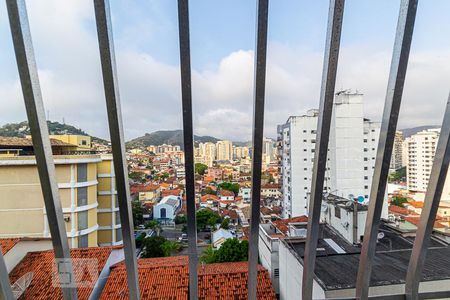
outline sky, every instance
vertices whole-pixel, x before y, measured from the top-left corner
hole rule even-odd
[[[250,141],[252,125],[256,0],[190,0],[190,15],[194,133],[239,141]],[[157,130],[180,129],[182,125],[177,9],[176,0],[112,0],[111,8],[125,136],[127,140]],[[92,0],[61,1],[57,0],[26,1],[44,103],[49,119],[73,125],[93,135],[105,138],[109,137]],[[276,125],[286,122],[289,116],[303,114],[309,109],[318,107],[329,1],[325,0],[270,0],[265,117],[265,136],[276,137]],[[400,0],[346,0],[336,90],[350,89],[364,93],[364,107],[366,116],[375,121],[380,121],[384,103]],[[441,124],[445,105],[450,89],[450,0],[426,0],[419,3],[413,40],[398,128]],[[5,6],[3,1],[0,6],[0,124],[23,121],[26,117]]]

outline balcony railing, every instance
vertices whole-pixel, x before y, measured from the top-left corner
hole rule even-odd
[[[56,258],[70,262],[69,248],[57,186],[54,161],[51,150],[45,114],[33,49],[26,8],[24,0],[6,0],[11,31],[28,120],[32,136],[38,170]],[[413,32],[418,0],[401,0],[400,9],[378,147],[370,196],[365,233],[357,279],[355,299],[369,299],[369,285],[381,212],[403,90]],[[123,130],[110,12],[108,0],[94,0],[94,5],[105,96],[111,140],[123,238],[129,295],[129,299],[139,299],[140,295],[133,232]],[[312,293],[315,261],[319,229],[319,221],[327,159],[327,155],[344,9],[345,0],[330,0],[317,133],[311,191],[302,290],[297,292],[305,299],[312,299]],[[248,299],[255,300],[257,287],[258,237],[260,208],[261,169],[264,114],[268,13],[268,0],[258,0],[254,92],[253,137],[252,193],[250,235],[248,290]],[[407,274],[405,293],[400,295],[387,295],[376,298],[391,299],[450,298],[450,292],[419,294],[419,285],[428,243],[431,234],[450,159],[450,105],[447,105],[426,196]],[[185,160],[189,250],[189,299],[198,299],[197,270],[198,266],[195,206],[191,76],[188,0],[178,0],[178,12],[181,74],[183,129]],[[0,250],[0,286],[4,299],[13,299],[7,271]],[[64,299],[77,299],[76,289],[72,287],[62,287]],[[72,264],[66,263],[60,274],[73,274]]]

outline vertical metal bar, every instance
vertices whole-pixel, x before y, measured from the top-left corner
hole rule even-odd
[[[305,247],[304,264],[302,284],[302,299],[312,299],[314,271],[316,254],[319,232],[319,225],[321,206],[323,195],[324,179],[326,168],[328,147],[334,97],[336,77],[338,63],[344,8],[345,0],[330,0],[329,12],[322,79],[320,99],[319,114],[314,161],[310,200],[308,215],[307,238]]]
[[[376,250],[376,243],[381,214],[385,197],[386,185],[394,140],[408,62],[413,32],[418,0],[401,0],[400,9],[395,40],[384,109],[375,165],[371,189],[369,205],[365,228],[364,239],[361,253],[356,286],[356,298],[361,299],[367,299],[369,291],[369,287],[373,260]]]
[[[252,169],[252,189],[251,212],[248,268],[249,272],[248,279],[248,299],[252,300],[256,300],[257,296],[258,251],[259,230],[260,210],[261,179],[264,118],[265,94],[266,70],[267,44],[268,20],[268,12],[269,0],[259,0],[257,6],[257,21],[256,36],[255,65],[253,119],[253,126],[252,141],[253,146]]]
[[[15,299],[13,295],[7,270],[2,251],[1,246],[0,248],[0,300],[13,300]]]
[[[186,191],[187,211],[187,229],[189,253],[189,299],[193,300],[198,298],[198,276],[197,234],[196,219],[195,188],[194,161],[193,121],[192,118],[192,101],[191,78],[190,46],[189,17],[189,0],[178,0],[179,41],[180,51],[181,84],[182,100],[183,130],[183,135],[185,158]]]
[[[47,216],[50,231],[55,255],[55,258],[63,261],[58,264],[60,272],[60,283],[67,283],[66,275],[71,276],[68,278],[74,278],[66,230],[64,224],[63,215],[56,178],[55,168],[49,136],[44,107],[42,98],[29,25],[26,7],[24,0],[8,0],[6,1],[14,48],[23,94],[36,160]],[[70,285],[62,285],[62,290],[64,299],[77,299],[77,295],[76,288]]]
[[[125,150],[122,117],[119,90],[114,48],[110,8],[108,0],[94,0],[95,13],[103,80],[106,101],[108,120],[112,147],[114,168],[115,172],[117,193],[120,214],[126,266],[129,295],[129,299],[139,299],[140,296],[139,287],[136,253],[136,248],[134,238],[134,229],[129,188],[127,163]]]
[[[417,231],[407,273],[405,289],[407,299],[419,299],[419,287],[421,279],[421,275],[424,265],[427,253],[430,237],[433,230],[435,220],[447,174],[450,161],[450,94],[447,103],[444,117],[438,142],[425,198],[424,204],[420,218],[420,222]]]

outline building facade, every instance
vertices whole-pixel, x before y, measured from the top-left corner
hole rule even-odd
[[[394,171],[399,169],[405,166],[403,155],[403,141],[404,143],[403,134],[401,131],[396,131],[391,159],[390,167],[391,171]]]
[[[230,160],[230,162],[233,158],[233,151],[232,142],[227,140],[222,140],[224,141],[218,141],[216,144],[216,156],[217,160]]]
[[[367,201],[369,197],[380,127],[378,123],[372,122],[363,116],[363,94],[344,91],[336,94],[333,110],[332,122],[330,134],[327,170],[325,176],[324,192],[329,192],[345,198],[357,198],[362,202]],[[316,133],[318,118],[318,110],[313,109],[301,116],[291,116],[284,125],[278,125],[278,136],[281,164],[281,185],[283,196],[283,218],[289,218],[294,216],[307,215],[312,176],[312,172],[316,142]]]
[[[74,145],[52,139],[52,147],[59,193],[70,247],[84,247],[101,245],[122,244],[120,233],[120,220],[117,206],[114,176],[112,165],[112,157],[107,155],[88,154],[75,151]],[[14,155],[0,155],[0,237],[6,238],[23,237],[50,237],[50,233],[37,169],[36,160],[32,150],[31,140],[16,138],[0,138],[0,148],[5,149],[13,147],[20,150]]]

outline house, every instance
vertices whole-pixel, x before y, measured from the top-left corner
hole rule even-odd
[[[138,275],[142,300],[157,299],[188,299],[189,295],[188,276],[188,256],[175,256],[173,257],[151,258],[138,260]],[[227,299],[247,299],[247,288],[248,266],[248,262],[228,262],[224,263],[207,264],[198,268],[198,278],[199,292],[198,299],[208,299],[212,300]],[[120,263],[113,266],[101,295],[100,300],[118,300],[129,299],[128,294],[127,275],[124,263]],[[258,266],[257,295],[257,299],[275,300],[276,298],[268,273],[261,265]]]
[[[212,244],[213,248],[218,249],[219,249],[224,242],[228,239],[234,238],[233,233],[232,235],[231,231],[221,228],[219,228],[219,229],[213,232],[212,235]]]
[[[281,198],[282,195],[281,190],[281,186],[277,184],[265,184],[261,186],[261,195],[262,197],[271,198]]]
[[[159,198],[161,194],[161,190],[159,185],[149,184],[144,186],[139,190],[139,194],[138,198],[141,202],[142,201],[156,202]]]
[[[181,209],[182,204],[181,202],[181,198],[182,197],[170,195],[172,196],[167,196],[162,199],[158,204],[154,205],[153,210],[153,218],[160,221],[165,222],[172,222],[177,214]]]
[[[239,192],[239,197],[240,195],[245,202],[250,202],[251,198],[251,187],[241,186]]]
[[[174,196],[181,197],[183,193],[183,190],[179,189],[167,189],[163,191],[162,190],[161,197]]]
[[[28,252],[33,251],[48,250],[53,249],[51,238],[41,238],[23,237],[21,238],[4,238],[0,239],[0,246],[8,272],[10,272],[25,256]]]
[[[219,195],[221,201],[234,201],[235,195],[232,191],[224,190],[220,190]]]
[[[213,181],[221,180],[223,176],[223,170],[220,168],[208,168],[207,175],[209,177],[213,178]]]
[[[225,219],[227,219],[230,221],[230,225],[237,226],[239,223],[239,217],[236,211],[231,209],[222,209],[220,212],[221,216]]]
[[[217,207],[218,201],[219,203],[219,199],[217,196],[209,194],[204,194],[206,195],[201,196],[200,201],[200,207],[204,208],[208,207],[209,208],[213,208]]]

